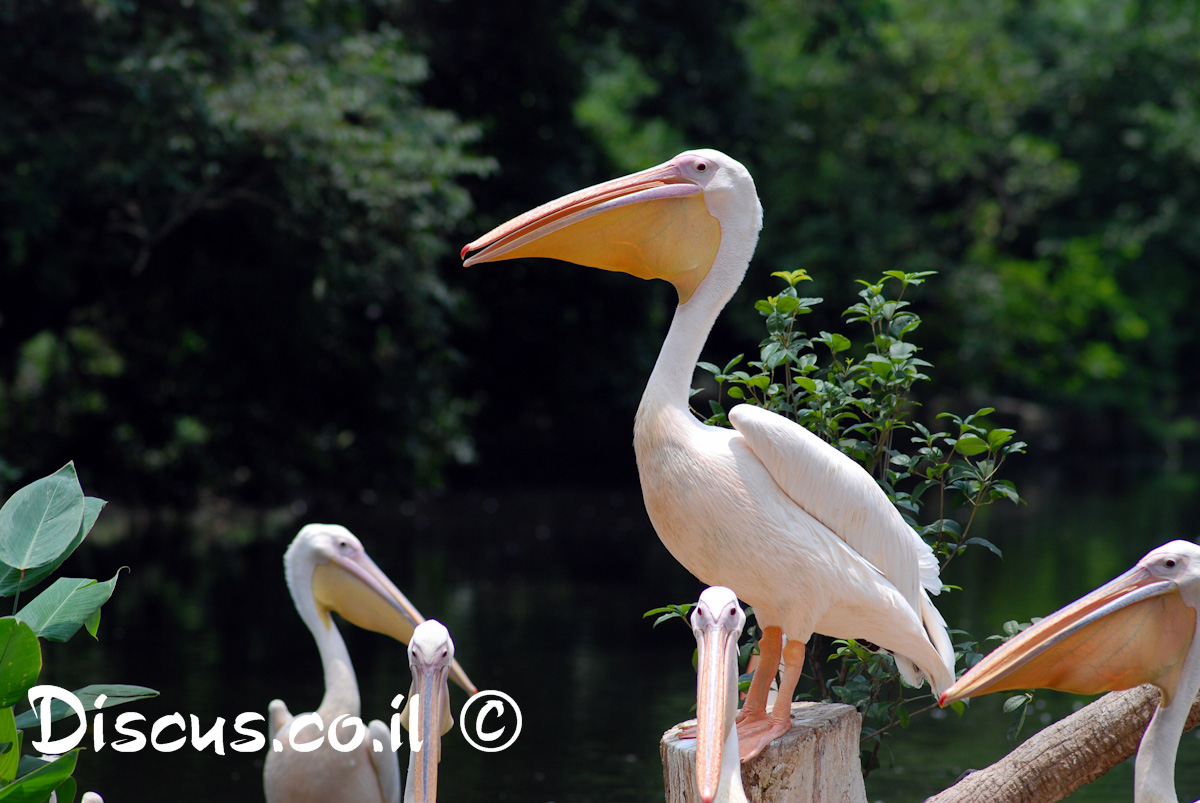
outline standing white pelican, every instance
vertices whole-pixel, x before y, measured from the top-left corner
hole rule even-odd
[[[417,626],[408,649],[412,680],[409,694],[409,707],[413,704],[414,697],[418,701],[417,732],[410,731],[410,753],[404,799],[405,803],[435,803],[437,796],[437,772],[441,754],[441,738],[454,725],[449,703],[447,679],[454,665],[454,645],[449,633],[441,623],[435,620],[429,620]],[[402,715],[402,721],[407,728],[411,720],[408,707]]]
[[[704,590],[692,611],[690,620],[697,643],[697,726],[696,771],[697,790],[703,803],[746,803],[747,797],[742,783],[736,718],[738,693],[738,641],[745,623],[745,616],[733,591],[725,587],[715,586]]]
[[[728,586],[753,607],[762,629],[762,665],[770,671],[756,672],[739,723],[743,760],[751,757],[790,727],[790,701],[802,668],[805,644],[812,633],[869,640],[893,653],[903,678],[915,686],[927,678],[937,693],[953,682],[953,652],[944,621],[927,596],[941,591],[937,560],[863,468],[798,424],[758,407],[742,404],[728,412],[733,430],[702,425],[688,409],[692,375],[712,324],[744,278],[761,228],[762,212],[750,174],[739,162],[715,150],[687,151],[662,165],[567,195],[512,220],[464,247],[465,265],[523,257],[548,257],[674,283],[680,302],[640,404],[635,421],[634,444],[646,508],[657,533],[672,555],[705,584]],[[772,713],[766,711],[768,688],[783,656],[786,667]]]
[[[1200,613],[1200,546],[1177,539],[1148,553],[1133,568],[1088,595],[1040,621],[988,655],[941,696],[941,704],[991,692],[1014,689],[1048,688],[1085,695],[1120,690],[1150,682],[1161,690],[1160,702],[1143,736],[1135,762],[1134,800],[1138,803],[1177,803],[1173,778],[1176,753],[1186,719],[1200,687],[1200,642],[1195,637]]]
[[[335,721],[342,717],[360,717],[361,708],[357,682],[346,646],[329,613],[335,611],[352,624],[408,642],[423,618],[366,553],[357,537],[339,525],[313,524],[303,528],[285,553],[285,576],[298,613],[314,636],[321,658],[325,682],[325,693],[316,712],[292,716],[281,699],[270,702],[268,752],[264,768],[264,788],[268,803],[351,803],[400,803],[399,767],[387,726],[377,719],[370,723],[369,732],[355,751],[343,752],[329,744]],[[470,693],[477,691],[456,661],[449,668],[456,682]],[[354,728],[340,722],[335,732],[339,743],[348,744],[355,738]],[[319,748],[307,752],[293,748],[322,739]],[[384,748],[379,753],[371,749],[376,739]],[[275,740],[281,742],[282,752],[272,749]]]

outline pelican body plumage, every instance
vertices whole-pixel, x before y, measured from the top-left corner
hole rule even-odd
[[[914,686],[928,679],[937,693],[953,682],[953,652],[944,621],[929,598],[941,590],[937,559],[863,468],[796,422],[746,403],[729,410],[730,429],[704,425],[688,409],[693,372],[713,323],[743,279],[757,243],[763,215],[751,175],[739,162],[715,150],[688,151],[661,165],[567,195],[501,225],[464,248],[465,265],[525,257],[547,257],[674,283],[680,300],[635,417],[634,445],[645,504],[655,530],[670,553],[703,583],[728,587],[753,608],[762,630],[762,665],[772,671],[757,672],[741,716],[742,758],[748,758],[790,727],[790,699],[801,670],[806,640],[814,633],[869,640],[894,654],[903,677]],[[786,662],[780,692],[771,714],[766,711],[768,687],[782,656]]]

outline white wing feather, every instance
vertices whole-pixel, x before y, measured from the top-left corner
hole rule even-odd
[[[372,749],[368,754],[376,772],[378,778],[385,803],[401,803],[401,785],[399,764],[397,754],[390,749],[390,732],[387,725],[379,720],[373,720],[369,723],[370,745],[376,740],[386,747],[383,751],[377,753]]]
[[[931,679],[935,688],[952,683],[954,652],[943,619],[927,596],[941,592],[938,562],[930,546],[916,534],[868,472],[850,458],[802,426],[782,416],[754,405],[742,404],[729,410],[729,421],[785,494],[876,568],[902,594],[921,621],[948,671],[948,678]],[[916,669],[902,666],[908,676]]]
[[[919,613],[921,606],[918,588],[922,587],[935,596],[941,589],[937,560],[928,544],[917,536],[872,477],[861,466],[805,428],[782,416],[753,405],[741,404],[729,411],[729,420],[780,487],[795,503],[824,524],[885,575]]]

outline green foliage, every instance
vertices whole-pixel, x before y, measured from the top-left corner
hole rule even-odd
[[[323,483],[351,492],[434,483],[445,466],[474,456],[464,425],[473,404],[454,395],[452,375],[461,362],[450,342],[451,327],[467,313],[463,297],[436,269],[471,203],[459,181],[491,171],[492,161],[469,153],[478,131],[449,112],[428,107],[417,92],[428,67],[379,7],[358,9],[336,2],[233,5],[213,0],[185,4],[0,2],[0,232],[0,435],[28,444],[23,463],[44,466],[65,437],[105,462],[110,483],[158,501],[190,502],[203,490],[271,501]]]
[[[907,521],[933,549],[943,568],[973,545],[1001,555],[995,544],[969,534],[979,510],[998,500],[1021,502],[1015,486],[999,474],[1008,458],[1025,450],[1012,429],[986,425],[994,410],[985,407],[966,417],[941,412],[935,419],[951,426],[936,431],[917,420],[916,383],[927,382],[930,364],[918,356],[919,348],[909,339],[922,322],[904,297],[908,289],[922,285],[932,273],[888,271],[876,282],[860,281],[859,301],[844,311],[843,318],[863,332],[861,337],[826,331],[812,335],[801,328],[804,319],[822,299],[800,295],[803,284],[811,279],[804,270],[774,272],[784,285],[780,292],[754,303],[768,330],[755,359],[745,361],[741,354],[722,367],[702,362],[699,367],[713,376],[718,393],[709,400],[708,424],[727,426],[726,399],[758,405],[786,416],[813,431],[861,464],[876,480]],[[936,706],[926,693],[903,688],[892,657],[856,640],[834,640],[827,654],[820,635],[808,645],[812,685],[799,691],[800,696],[835,700],[856,706],[864,717],[864,770],[873,767],[884,735],[898,725],[905,728],[913,716]],[[973,641],[957,645],[957,659],[965,668],[979,658]],[[653,610],[662,620],[683,614],[685,605]]]
[[[697,63],[690,47],[650,26],[646,36],[602,38],[601,54],[588,61],[588,102],[577,116],[616,165],[627,165],[652,137],[666,149],[674,143],[722,148],[744,162],[754,175],[767,218],[756,257],[771,267],[798,264],[848,282],[848,265],[871,275],[893,268],[912,274],[935,269],[946,279],[927,296],[934,332],[925,355],[955,380],[947,392],[1036,402],[1051,420],[1046,433],[1072,448],[1112,449],[1124,442],[1164,444],[1175,454],[1200,432],[1196,411],[1188,403],[1200,386],[1189,366],[1197,324],[1189,303],[1200,289],[1194,269],[1200,248],[1191,223],[1200,213],[1200,151],[1192,135],[1200,117],[1200,84],[1176,80],[1200,68],[1193,32],[1200,19],[1194,3],[1084,0],[1035,5],[1011,0],[966,6],[922,0],[748,0],[701,12],[704,63]],[[1092,438],[1099,420],[1111,438]],[[669,156],[667,149],[640,167]]]
[[[37,682],[42,666],[41,639],[64,642],[85,625],[93,638],[97,637],[100,609],[109,598],[116,584],[116,576],[106,582],[74,578],[59,578],[13,615],[0,618],[0,799],[37,803],[55,792],[60,800],[73,800],[75,792],[74,771],[78,749],[49,762],[20,754],[25,729],[41,727],[33,709],[16,716],[14,708]],[[33,586],[60,565],[87,535],[105,502],[84,495],[71,462],[57,472],[25,486],[8,498],[0,509],[0,558],[5,564],[3,597],[13,597],[15,609],[20,591]],[[103,694],[109,706],[157,695],[152,689],[123,685],[90,685],[73,693],[88,706]],[[55,699],[51,706],[51,722],[69,714],[68,705]]]

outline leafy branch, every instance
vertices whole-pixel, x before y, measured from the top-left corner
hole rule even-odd
[[[83,494],[72,462],[58,471],[17,490],[0,508],[0,597],[13,597],[13,615],[0,617],[0,796],[15,800],[45,800],[54,792],[59,800],[74,800],[76,786],[73,778],[79,747],[47,762],[35,755],[20,755],[25,729],[42,727],[33,709],[16,716],[15,707],[37,683],[42,666],[41,640],[65,642],[83,628],[95,639],[98,634],[101,608],[115,588],[119,572],[106,582],[80,578],[58,578],[31,601],[18,608],[20,594],[53,574],[89,534],[106,502]],[[73,693],[80,699],[92,700],[103,694],[111,705],[156,696],[157,692],[137,685],[90,685]],[[51,722],[69,714],[65,707],[50,714]]]

